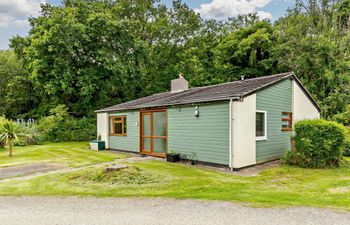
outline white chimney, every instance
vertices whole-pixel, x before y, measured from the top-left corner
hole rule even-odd
[[[188,81],[184,78],[182,74],[180,74],[178,79],[172,80],[171,83],[171,93],[175,93],[184,91],[189,89],[188,86]]]

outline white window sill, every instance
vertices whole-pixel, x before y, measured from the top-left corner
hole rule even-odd
[[[256,137],[256,141],[267,141],[267,137]]]

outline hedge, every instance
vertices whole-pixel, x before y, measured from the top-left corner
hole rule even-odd
[[[294,127],[295,135],[295,150],[288,153],[286,157],[286,163],[292,165],[296,165],[304,167],[320,168],[336,166],[339,166],[346,141],[345,140],[345,127],[335,122],[327,121],[319,119],[320,120],[306,120],[297,122]]]

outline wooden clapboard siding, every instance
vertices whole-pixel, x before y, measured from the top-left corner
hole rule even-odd
[[[127,124],[127,134],[124,136],[109,136],[109,148],[134,152],[139,152],[139,113],[138,109],[133,111],[129,111],[116,113],[110,113],[109,116],[126,116]]]
[[[188,106],[168,108],[168,152],[173,150],[182,154],[191,154],[191,152],[196,152],[198,160],[213,163],[228,165],[229,161],[229,102],[225,100],[225,102]],[[199,113],[199,117],[195,117],[195,107],[198,106]]]
[[[263,141],[256,141],[256,159],[257,163],[265,162],[271,160],[279,158],[284,156],[286,150],[290,150],[291,146],[290,141],[291,135],[291,131],[282,131],[282,112],[292,112],[292,80],[286,79],[267,88],[257,92],[256,105],[257,110],[267,111],[267,140]]]

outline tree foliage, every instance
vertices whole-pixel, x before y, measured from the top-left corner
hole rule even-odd
[[[9,117],[14,117],[20,114],[24,114],[30,111],[35,107],[36,103],[35,93],[32,90],[32,86],[30,81],[28,78],[29,74],[22,66],[21,62],[17,59],[13,51],[0,51],[0,115],[5,114]]]
[[[346,106],[350,104],[350,67],[350,0],[297,0],[294,8],[288,11],[286,15],[274,23],[267,20],[259,20],[256,14],[243,15],[223,21],[203,19],[185,4],[178,0],[173,1],[172,7],[167,7],[156,0],[64,0],[61,6],[42,5],[41,15],[30,19],[31,28],[28,36],[24,37],[16,36],[11,39],[11,47],[17,57],[11,52],[0,53],[0,108],[0,112],[12,117],[21,114],[38,117],[48,115],[50,110],[60,104],[66,105],[70,114],[76,117],[93,115],[93,110],[155,93],[169,90],[170,81],[183,73],[191,86],[200,86],[235,80],[243,75],[249,78],[258,77],[280,72],[294,71],[301,81],[321,105],[323,117],[330,118],[346,111]]]

